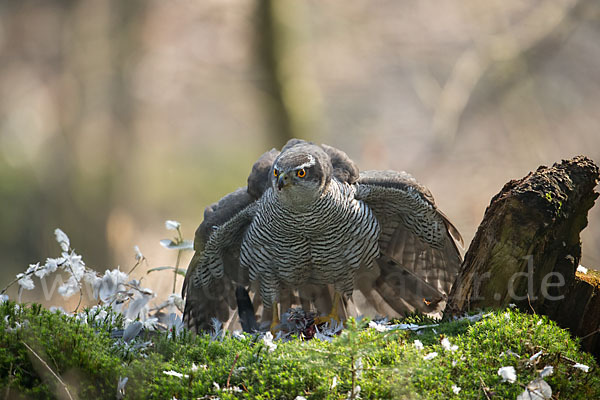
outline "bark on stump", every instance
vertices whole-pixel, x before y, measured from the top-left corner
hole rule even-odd
[[[551,310],[547,310],[547,315],[558,323],[562,327],[568,329],[575,335],[581,338],[582,347],[591,353],[600,361],[600,273],[597,271],[591,271],[586,274],[577,273],[574,284],[567,293],[564,299],[557,304],[555,308]]]
[[[548,167],[542,166],[522,179],[508,182],[492,200],[485,213],[484,218],[466,254],[462,269],[455,282],[445,312],[446,316],[476,309],[489,307],[500,308],[514,302],[521,308],[548,315],[576,335],[583,337],[600,328],[600,292],[595,284],[576,278],[576,270],[581,257],[580,231],[587,225],[587,214],[598,196],[594,189],[600,177],[598,166],[584,155]],[[600,340],[597,334],[586,338],[588,344],[600,352]]]

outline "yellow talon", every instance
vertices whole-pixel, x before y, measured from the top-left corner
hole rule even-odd
[[[333,303],[332,308],[329,314],[325,316],[321,316],[317,317],[314,321],[315,325],[320,325],[326,323],[330,323],[334,321],[339,324],[341,322],[338,313],[338,304],[341,299],[341,295],[336,291],[334,295]]]
[[[315,319],[314,323],[316,324],[314,325],[320,325],[326,323],[330,323],[334,321],[339,324],[340,320],[338,316],[333,314],[331,314],[324,316],[320,316],[316,318]]]
[[[280,324],[279,313],[278,308],[278,304],[277,302],[273,302],[272,309],[272,322],[270,326],[270,332],[275,336],[277,332],[281,331],[278,327]]]

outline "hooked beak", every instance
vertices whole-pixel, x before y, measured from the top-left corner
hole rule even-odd
[[[291,184],[291,180],[290,180],[288,175],[284,172],[282,172],[278,177],[277,182],[277,186],[278,190],[280,190],[284,187],[286,187],[290,185]]]

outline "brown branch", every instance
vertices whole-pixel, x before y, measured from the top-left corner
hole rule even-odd
[[[230,386],[230,379],[232,375],[234,368],[238,360],[240,353],[236,354],[235,358],[230,370],[227,381],[226,386],[228,389]]]
[[[485,383],[481,377],[481,375],[479,378],[481,383],[481,387],[487,400],[491,400],[491,399],[488,393],[489,392],[489,388]]]
[[[596,334],[600,333],[600,329],[596,329],[598,330],[595,330],[586,335],[581,337],[580,339],[583,340]]]
[[[52,369],[41,356],[40,356],[28,345],[23,340],[22,343],[42,364],[55,378],[60,384],[63,388],[67,395],[69,399],[74,400],[74,399],[65,383]]]

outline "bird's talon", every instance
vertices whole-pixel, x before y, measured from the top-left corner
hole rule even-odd
[[[277,333],[281,331],[281,328],[278,326],[281,324],[273,322],[270,326],[270,331],[274,338],[275,336],[276,338]]]
[[[270,327],[270,331],[274,337],[278,334],[277,333],[281,331],[280,325],[279,310],[279,306],[277,302],[273,302],[272,307],[272,314],[272,321]]]
[[[321,325],[327,323],[328,323],[333,326],[334,320],[338,325],[340,322],[340,318],[336,315],[328,315],[324,316],[320,316],[315,318],[314,323],[316,325]]]

